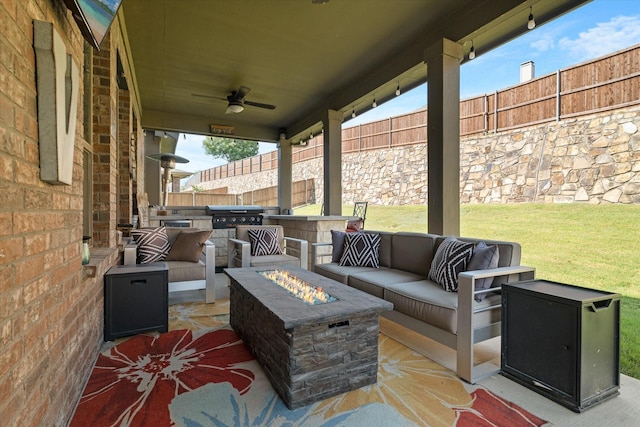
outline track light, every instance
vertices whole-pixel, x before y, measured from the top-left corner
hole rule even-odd
[[[372,104],[372,108],[376,108],[377,107],[377,103],[375,97],[376,96],[374,96]]]
[[[401,93],[399,83],[398,83],[395,93],[396,96],[399,96]]]
[[[530,13],[528,19],[527,28],[530,30],[534,29],[536,25],[534,17],[532,13],[532,6],[530,6]]]
[[[472,41],[472,45],[469,52],[468,59],[471,60],[475,59],[476,55],[476,53],[474,48],[473,39]]]

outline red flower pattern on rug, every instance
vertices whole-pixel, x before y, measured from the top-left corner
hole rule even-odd
[[[255,377],[252,371],[235,367],[240,363],[254,360],[252,354],[233,331],[226,329],[207,332],[195,339],[190,330],[178,330],[156,335],[139,335],[118,345],[107,352],[100,354],[80,401],[70,426],[167,426],[172,424],[168,408],[175,396],[194,390],[206,384],[228,382],[242,395],[248,391]]]
[[[473,403],[471,408],[453,408],[456,412],[456,426],[493,427],[497,426],[524,427],[543,426],[548,422],[539,418],[513,403],[505,400],[484,389],[479,388],[471,392],[471,395]]]

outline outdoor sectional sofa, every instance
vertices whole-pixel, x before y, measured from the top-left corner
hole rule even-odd
[[[386,318],[443,344],[457,351],[456,373],[467,382],[474,383],[497,372],[496,365],[488,362],[474,366],[474,344],[500,335],[501,302],[500,289],[501,283],[533,279],[536,273],[532,267],[520,266],[521,247],[518,243],[467,238],[457,238],[457,240],[474,244],[473,251],[483,242],[490,247],[498,246],[497,268],[461,272],[458,276],[458,292],[447,291],[439,284],[429,279],[429,273],[433,259],[446,236],[406,232],[391,233],[366,230],[362,233],[379,235],[378,267],[339,265],[341,239],[344,235],[333,231],[332,243],[316,243],[312,245],[313,270],[319,274],[391,302],[395,305],[394,310],[383,314]],[[490,288],[476,290],[476,285]],[[331,251],[320,248],[331,246]],[[327,258],[332,258],[332,262],[327,262]]]

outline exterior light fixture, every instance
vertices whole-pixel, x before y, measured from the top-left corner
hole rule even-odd
[[[372,108],[376,108],[377,107],[377,103],[375,97],[375,95],[372,103]]]
[[[353,109],[352,112],[351,117],[354,118],[356,117],[355,109]]]
[[[532,13],[532,6],[530,6],[530,13],[528,17],[527,29],[531,30],[535,28],[536,24],[534,17]]]
[[[397,87],[395,93],[396,96],[399,96],[401,93],[399,84],[398,82]]]
[[[475,59],[476,55],[476,53],[474,48],[473,39],[472,41],[472,45],[469,52],[468,59],[471,60]]]

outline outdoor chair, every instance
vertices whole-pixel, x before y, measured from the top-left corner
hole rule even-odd
[[[163,227],[132,230],[131,232],[134,237],[124,247],[123,265],[130,265],[158,261],[166,261],[169,271],[169,292],[190,290],[205,289],[205,303],[215,303],[215,245],[209,238],[211,230],[179,227]],[[164,252],[164,256],[158,255],[160,252]]]
[[[366,218],[366,214],[368,205],[368,202],[355,202],[354,206],[353,215],[351,216],[357,217],[361,219],[361,225],[360,229],[364,229],[365,222]]]
[[[242,268],[253,267],[288,265],[294,265],[308,270],[308,241],[284,236],[284,228],[280,225],[238,225],[236,229],[236,237],[228,240],[228,268],[240,267]]]

